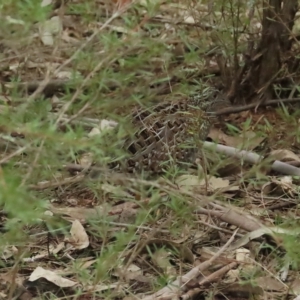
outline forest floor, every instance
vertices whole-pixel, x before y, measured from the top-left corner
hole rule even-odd
[[[254,163],[248,160],[222,155],[216,151],[206,149],[203,171],[177,172],[151,181],[123,176],[94,180],[84,172],[95,163],[95,155],[102,155],[96,138],[112,114],[122,118],[136,102],[167,99],[175,94],[185,95],[201,85],[203,90],[209,86],[220,87],[221,80],[214,44],[213,31],[226,25],[216,21],[207,6],[198,4],[193,8],[186,2],[166,3],[139,1],[137,8],[131,8],[129,1],[56,1],[52,8],[46,1],[37,9],[14,13],[17,7],[6,7],[5,29],[0,37],[1,56],[0,71],[1,93],[0,97],[1,158],[0,197],[3,208],[1,215],[1,242],[0,299],[127,299],[296,299],[300,292],[298,230],[298,189],[299,177],[285,170],[272,169],[272,165],[276,159],[295,167],[300,166],[299,111],[293,106],[265,107],[233,114],[222,115],[211,129],[207,141],[256,153],[264,159]],[[36,21],[26,27],[31,17]]]

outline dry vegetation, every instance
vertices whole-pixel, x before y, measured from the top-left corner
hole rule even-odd
[[[300,266],[298,210],[300,168],[299,119],[299,49],[296,1],[265,1],[264,10],[260,1],[143,1],[47,0],[25,1],[6,0],[1,2],[0,63],[0,164],[1,240],[0,299],[254,299],[300,299]],[[215,88],[234,105],[227,111],[218,111],[206,143],[201,146],[202,160],[198,170],[183,170],[172,162],[164,175],[151,178],[128,175],[106,169],[107,163],[124,155],[119,142],[131,131],[127,117],[135,106],[149,107],[162,101],[183,97],[195,92],[204,94]],[[249,151],[248,156],[235,156],[237,149]]]

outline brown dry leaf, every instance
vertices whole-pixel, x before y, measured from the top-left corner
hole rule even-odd
[[[23,282],[24,284],[25,278],[18,275],[19,274],[14,274],[10,271],[8,271],[8,272],[0,274],[0,299],[8,299],[7,294],[5,294],[9,292],[9,289],[14,283],[16,288],[15,291],[24,291]],[[16,297],[12,298],[15,299],[15,298]]]
[[[111,120],[102,119],[100,122],[100,131],[102,132],[106,130],[112,130],[118,126],[119,125],[118,122]]]
[[[257,136],[255,132],[251,131],[247,131],[243,133],[239,136],[230,136],[226,134],[219,129],[214,128],[210,130],[209,137],[211,138],[218,143],[222,144],[236,148],[241,148],[245,150],[251,150],[255,148],[259,145],[261,144],[264,139],[265,138],[259,137]]]
[[[148,7],[146,6],[149,6],[149,4],[154,7],[154,5],[158,5],[158,4],[163,2],[160,0],[141,0],[137,1],[140,5]]]
[[[61,40],[67,43],[76,45],[77,43],[78,45],[79,39],[73,37],[74,34],[77,35],[77,32],[75,31],[65,30],[62,32],[61,39]]]
[[[151,257],[152,260],[155,265],[163,270],[164,274],[170,276],[176,276],[177,273],[175,268],[174,267],[171,263],[169,258],[170,254],[166,249],[162,248],[154,252]]]
[[[274,185],[269,182],[266,183],[262,185],[264,186],[259,187],[261,186],[257,186],[256,189],[256,190],[260,192],[264,195],[268,195],[273,192],[274,189]]]
[[[84,291],[97,292],[105,291],[108,290],[112,290],[118,288],[122,288],[120,287],[126,288],[129,286],[125,284],[120,284],[120,282],[116,283],[107,285],[103,284],[88,286],[84,286]]]
[[[143,272],[138,266],[134,264],[130,264],[127,268],[125,268],[122,266],[116,269],[115,273],[114,271],[114,276],[121,277],[123,280],[124,278],[126,282],[129,282],[131,280],[139,280],[137,279],[141,276],[143,276]]]
[[[246,245],[251,241],[265,235],[265,234],[273,236],[273,231],[270,229],[266,227],[262,227],[264,228],[260,228],[257,230],[255,230],[245,235],[240,239],[233,243],[229,248],[230,251],[232,251],[242,247]]]
[[[295,278],[295,279],[292,283],[290,289],[291,287],[291,289],[295,295],[299,295],[300,293],[300,278]]]
[[[239,262],[247,262],[248,264],[249,260],[250,250],[249,250],[245,248],[241,248],[236,250],[236,260]]]
[[[41,251],[37,254],[28,258],[24,258],[23,261],[24,262],[33,262],[39,260],[40,260],[46,257],[49,257],[49,253],[53,254],[57,254],[58,253],[63,249],[65,248],[65,244],[66,243],[62,242],[55,247],[52,246],[54,245],[50,245],[49,250],[45,250]]]
[[[220,177],[224,177],[237,175],[242,173],[243,167],[244,166],[240,164],[242,163],[237,160],[234,161],[236,162],[230,162],[226,164],[227,165],[221,167],[217,169],[217,171]]]
[[[44,22],[39,24],[39,30],[40,38],[44,45],[48,46],[52,46],[54,43],[54,35],[55,35],[61,32],[63,28],[62,29],[62,24],[61,19],[57,16],[55,16],[50,19],[51,20],[47,20]]]
[[[18,25],[25,26],[25,22],[22,20],[13,18],[10,16],[6,16],[6,18],[5,18],[8,24],[15,25],[13,24]]]
[[[185,174],[180,176],[176,179],[176,182],[180,189],[188,191],[192,191],[206,187],[206,183],[204,179],[200,179],[198,176]],[[213,176],[208,179],[209,190],[211,191],[215,191],[219,189],[225,188],[229,186],[229,180],[224,179],[222,178],[218,178]],[[232,191],[238,189],[238,187],[232,187]],[[231,188],[228,189],[231,190]]]
[[[212,258],[217,252],[220,249],[216,247],[208,247],[204,246],[200,249],[199,254],[200,254],[202,259],[204,260],[208,260]],[[222,255],[223,256],[218,257],[215,261],[216,264],[220,264],[225,265],[223,264],[228,264],[234,261],[234,253],[233,251],[231,252],[227,252]]]
[[[71,287],[75,286],[78,283],[65,278],[64,278],[53,271],[47,270],[41,267],[37,267],[32,273],[29,278],[29,282],[33,282],[41,278],[44,278],[56,285],[62,288]]]
[[[275,184],[276,186],[277,187],[273,189],[273,192],[279,192],[279,194],[286,193],[290,195],[291,196],[295,196],[293,195],[297,194],[297,185],[296,187],[293,183],[293,180],[291,176],[285,176],[278,179],[274,178],[271,180],[271,184]]]
[[[74,220],[71,228],[70,233],[72,237],[72,239],[68,239],[68,242],[72,244],[72,246],[76,249],[84,249],[88,247],[89,245],[89,238],[84,228],[81,223],[77,220]]]
[[[249,250],[245,248],[240,248],[236,250],[236,261],[241,262],[241,263],[238,268],[238,270],[241,274],[241,272],[244,274],[249,274],[249,275],[253,274],[253,269],[254,271],[255,265],[254,266],[253,261],[250,257],[250,250]]]
[[[222,284],[219,286],[223,288],[221,290],[222,296],[223,296],[227,294],[236,295],[243,295],[243,297],[237,297],[239,298],[234,297],[233,299],[265,299],[267,298],[257,297],[260,295],[264,295],[264,289],[258,286],[254,286],[253,283],[248,283],[242,282],[244,283],[240,283],[235,283],[228,284],[224,285]],[[228,298],[231,299],[233,298]]]
[[[56,78],[61,79],[81,79],[83,78],[80,73],[81,72],[74,72],[73,70],[71,71],[64,70],[64,71],[57,72],[56,74]]]
[[[78,163],[84,168],[88,168],[92,165],[93,161],[93,154],[89,152],[88,153],[84,153],[78,160]]]
[[[214,141],[218,143],[223,144],[227,146],[235,147],[241,143],[241,139],[238,137],[234,137],[226,135],[226,134],[219,129],[213,128],[212,128],[208,136],[209,137]]]
[[[93,208],[76,207],[72,208],[73,207],[68,207],[58,208],[54,206],[50,206],[49,209],[55,214],[63,216],[67,216],[70,218],[65,217],[63,218],[69,221],[77,219],[83,222],[87,219],[97,218],[101,218],[101,216],[106,215],[109,210],[109,206],[107,205],[99,205],[101,206],[96,206]]]
[[[13,256],[18,254],[18,249],[14,246],[5,246],[3,250],[2,251],[1,258],[4,260],[6,260]]]
[[[44,7],[49,5],[54,1],[50,0],[42,0],[41,7]]]
[[[99,135],[102,133],[109,132],[111,131],[118,126],[118,123],[112,120],[102,119],[97,127],[92,128],[92,130],[88,133],[88,137],[91,138],[95,136]]]
[[[212,176],[209,180],[209,184],[214,191],[218,189],[228,187],[229,185],[229,180],[223,179],[224,178],[219,178]]]
[[[176,179],[176,183],[180,189],[190,191],[205,185],[205,181],[204,179],[200,179],[198,176],[185,174],[180,176]]]
[[[279,234],[282,235],[286,235],[293,236],[298,235],[297,230],[283,229],[285,228],[275,227],[270,227],[262,226],[262,227],[246,234],[241,238],[233,243],[227,250],[232,251],[242,247],[246,245],[251,241],[258,238],[263,236],[266,235],[270,236],[276,242],[278,239],[275,237]]]
[[[93,127],[89,133],[88,132],[88,137],[91,137],[89,138],[99,135],[101,133],[100,129],[96,127],[94,127],[94,129]]]
[[[276,291],[278,292],[283,291],[286,289],[285,284],[281,283],[280,280],[277,279],[272,277],[266,276],[264,277],[260,277],[255,280],[258,286],[262,288],[265,292],[267,290],[270,291]]]
[[[270,152],[270,156],[275,158],[275,159],[279,160],[283,162],[291,161],[295,161],[299,162],[300,160],[300,159],[296,154],[289,150],[285,149],[277,149],[279,150],[274,150]]]
[[[136,218],[138,213],[138,209],[128,208],[124,210],[117,216],[119,217],[116,217],[116,221],[119,222],[129,224],[134,224],[136,222]]]
[[[243,145],[243,149],[252,150],[260,145],[266,139],[263,137],[257,136],[257,133],[253,131],[247,130],[249,131],[243,132],[240,136],[240,137],[242,140],[240,146]]]
[[[119,197],[126,197],[130,198],[132,197],[129,192],[125,191],[127,190],[124,191],[124,188],[120,185],[113,184],[107,183],[103,183],[101,186],[101,190],[106,193],[109,194],[115,195]]]
[[[78,266],[79,266],[82,271],[82,269],[86,269],[88,268],[96,262],[97,262],[97,259],[93,259],[93,257],[85,257],[81,259],[77,259],[76,262]]]
[[[78,199],[74,198],[68,198],[67,200],[66,198],[66,202],[71,206],[75,206],[74,207],[78,205]]]
[[[226,276],[223,281],[223,283],[230,284],[231,284],[237,281],[240,276],[240,271],[237,269],[231,269],[226,275]]]

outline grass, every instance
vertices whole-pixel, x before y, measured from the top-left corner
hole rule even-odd
[[[204,10],[202,5],[188,1],[177,3],[134,3],[118,11],[116,2],[105,3],[94,1],[67,1],[55,10],[52,5],[41,6],[41,1],[20,1],[6,0],[0,4],[0,17],[2,23],[0,65],[1,96],[0,101],[0,161],[1,247],[1,279],[6,287],[0,287],[0,298],[11,299],[19,294],[29,293],[29,299],[38,295],[39,299],[133,299],[140,299],[147,294],[152,294],[212,257],[220,259],[210,264],[215,268],[237,258],[232,253],[222,253],[215,257],[217,250],[221,249],[232,234],[233,220],[212,214],[231,203],[243,208],[250,214],[253,207],[259,209],[268,207],[269,202],[258,203],[253,190],[263,192],[262,186],[271,184],[271,177],[259,166],[250,166],[207,152],[209,176],[198,170],[184,169],[171,161],[166,161],[166,173],[159,178],[133,177],[107,170],[107,162],[128,155],[121,146],[123,138],[134,133],[128,117],[135,106],[149,108],[163,100],[183,97],[198,92],[205,94],[220,85],[221,78],[213,72],[216,66],[216,56],[221,55],[233,67],[245,47],[242,33],[237,30],[243,24],[251,31],[251,21],[259,20],[259,16],[247,21],[243,6],[233,2],[217,1],[214,11]],[[239,287],[246,281],[255,286],[256,279],[265,276],[276,277],[276,262],[290,261],[294,272],[298,274],[297,242],[293,235],[286,234],[272,244],[260,236],[251,252],[256,262],[247,269],[235,268],[240,272],[235,281]],[[274,125],[274,118],[266,118],[263,111],[251,117],[241,117],[244,125],[229,117],[227,129],[222,125],[220,131],[235,139],[242,132],[256,131],[257,136],[271,137],[271,147],[283,148],[288,144],[284,138],[274,142],[279,133],[288,132],[298,141],[296,111],[293,115],[285,108],[277,110],[276,117],[284,127]],[[19,84],[34,81],[51,81],[55,79],[69,82],[56,90],[26,94]],[[297,214],[297,207],[276,216],[271,210],[256,219],[264,222],[267,218],[276,225],[288,224],[287,228],[298,228],[297,223],[290,222]],[[44,45],[41,38],[42,29],[52,30],[44,23],[57,15],[61,23],[53,24],[62,30],[52,33],[53,45]],[[238,189],[230,190],[210,181],[213,176],[235,163],[232,173],[217,178],[223,183],[227,180]],[[113,120],[120,123],[116,130],[93,135],[89,134],[101,129],[104,120]],[[287,197],[290,202],[299,195],[294,190],[286,191],[283,187],[278,197],[274,189],[267,195],[280,198]],[[38,266],[53,273],[35,280],[31,278]],[[97,169],[95,178],[84,173],[91,165]],[[204,293],[212,299],[218,292],[209,286]],[[186,175],[186,186],[180,187],[181,175]],[[212,267],[204,272],[205,276],[215,273]],[[185,22],[187,16],[195,18],[195,23]],[[245,229],[238,232],[236,239],[247,233]],[[74,163],[84,168],[82,172],[74,169]],[[255,291],[248,291],[249,295],[260,297]],[[50,276],[56,278],[56,284],[51,283]],[[199,183],[204,178],[207,185]],[[251,222],[245,215],[244,222]],[[220,277],[216,282],[224,283]],[[258,265],[263,266],[258,273]],[[260,248],[264,241],[265,249]]]

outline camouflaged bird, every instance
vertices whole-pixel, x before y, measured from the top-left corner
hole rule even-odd
[[[201,141],[205,140],[208,134],[211,124],[212,119],[208,113],[217,109],[215,108],[222,108],[227,105],[225,100],[220,98],[219,93],[207,96],[198,95],[174,101],[166,101],[158,104],[148,109],[135,108],[129,118],[134,130],[134,134],[127,138],[120,147],[128,153],[128,157],[109,165],[113,169],[117,169],[123,172],[134,173],[138,173],[145,172],[153,175],[163,173],[171,163],[177,165],[189,165],[194,164],[199,152]]]

